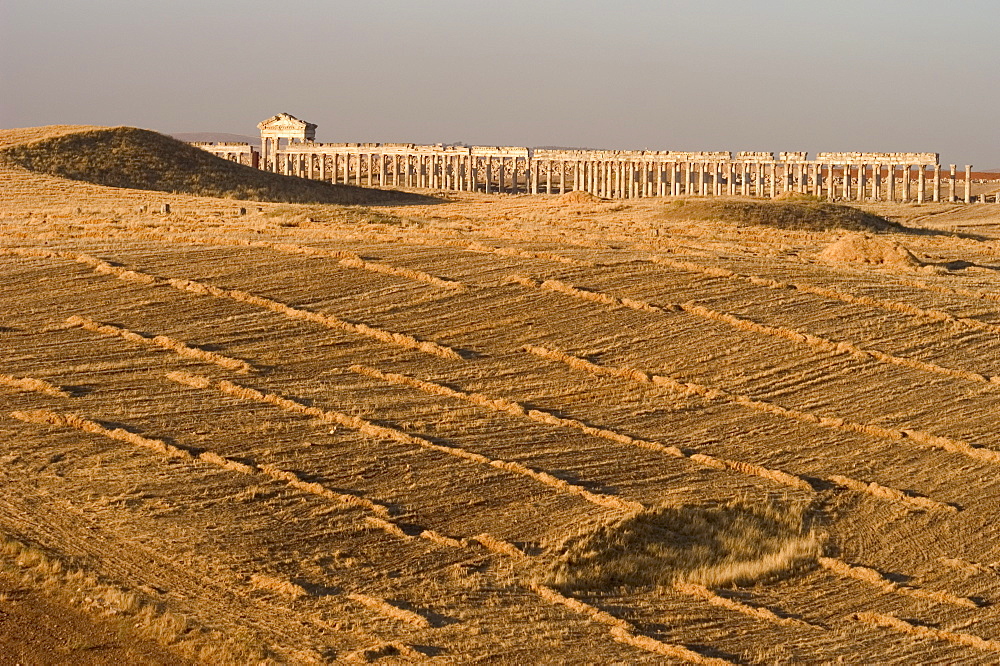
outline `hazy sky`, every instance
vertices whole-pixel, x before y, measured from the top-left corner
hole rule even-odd
[[[537,145],[676,150],[937,151],[945,162],[1000,168],[1000,84],[1000,0],[504,0],[271,0],[0,0],[0,127],[58,124],[134,125],[167,132],[208,131],[256,134],[256,123],[282,110],[319,125],[318,140]]]

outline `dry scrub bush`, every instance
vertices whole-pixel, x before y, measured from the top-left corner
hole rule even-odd
[[[36,392],[56,397],[61,397],[65,398],[72,397],[70,393],[46,381],[29,377],[17,377],[10,375],[0,373],[0,385],[18,390]]]
[[[392,604],[385,600],[372,596],[359,593],[349,593],[347,597],[383,615],[401,622],[420,628],[430,628],[433,624],[425,617],[412,611],[404,609]]]
[[[652,509],[571,537],[553,549],[550,583],[565,589],[605,589],[627,586],[672,585],[677,581],[693,582],[708,585],[751,582],[779,573],[791,571],[814,562],[820,553],[818,538],[808,528],[803,508],[776,505],[764,506],[733,502],[714,506],[669,506]]]
[[[307,406],[293,400],[273,394],[268,394],[227,381],[213,382],[207,378],[182,372],[170,372],[165,376],[176,382],[197,388],[214,388],[225,394],[248,400],[272,404],[288,411],[310,416],[326,422],[350,428],[370,437],[378,439],[385,439],[436,451],[472,462],[485,465],[531,478],[543,484],[561,491],[578,495],[584,499],[598,505],[626,511],[640,510],[642,505],[612,496],[593,493],[543,471],[536,470],[519,462],[495,459],[457,447],[435,443],[425,438],[409,434],[395,428],[379,425],[344,413]]]
[[[892,616],[871,612],[862,612],[853,614],[853,618],[867,625],[883,628],[889,628],[914,637],[943,641],[951,644],[975,648],[983,651],[1000,652],[1000,641],[984,639],[973,635],[947,631],[911,623]]]
[[[779,616],[769,609],[757,606],[751,606],[738,601],[721,596],[704,586],[699,584],[681,581],[675,581],[674,589],[682,593],[702,599],[712,605],[728,609],[767,622],[778,625],[800,628],[809,628],[822,629],[822,628],[804,621],[792,618]]]
[[[160,335],[149,337],[127,329],[94,321],[85,317],[74,315],[65,320],[68,325],[80,328],[107,336],[118,337],[134,343],[153,346],[174,352],[180,356],[214,364],[224,368],[245,374],[253,371],[253,367],[244,361],[232,358],[216,353],[192,347],[182,342],[166,336]]]
[[[918,588],[893,582],[875,570],[864,566],[851,565],[835,558],[821,557],[816,560],[821,567],[838,575],[868,583],[889,593],[895,593],[940,603],[945,603],[970,608],[979,608],[979,604],[967,597],[961,597],[945,592]]]

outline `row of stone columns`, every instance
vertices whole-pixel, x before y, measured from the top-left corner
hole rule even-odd
[[[833,200],[924,202],[929,201],[971,201],[971,166],[965,167],[963,192],[958,190],[958,175],[954,164],[944,176],[940,166],[910,165],[827,164],[814,162],[676,161],[621,159],[565,159],[531,158],[524,156],[433,153],[335,152],[281,151],[269,165],[275,172],[331,182],[371,187],[408,187],[468,191],[517,193],[522,192],[556,194],[576,190],[586,191],[604,198],[624,198],[678,196],[739,196],[774,197],[790,191]]]
[[[279,173],[357,186],[409,187],[451,190],[518,193],[528,191],[529,166],[527,156],[504,156],[420,153],[403,154],[397,153],[362,152],[339,153],[285,152],[278,157],[274,170]]]

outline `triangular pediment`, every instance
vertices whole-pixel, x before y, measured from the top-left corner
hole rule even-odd
[[[282,130],[293,131],[297,130],[304,131],[308,129],[315,129],[316,125],[299,119],[287,113],[280,113],[272,117],[259,123],[257,129],[264,130]]]

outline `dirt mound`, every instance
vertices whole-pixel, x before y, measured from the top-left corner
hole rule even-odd
[[[857,263],[873,265],[881,265],[897,267],[918,268],[924,264],[911,251],[899,243],[865,234],[852,234],[839,239],[825,248],[818,256],[820,260],[829,263]]]
[[[559,547],[550,582],[561,587],[580,589],[604,589],[625,586],[667,585],[679,579],[711,585],[752,581],[814,560],[819,553],[818,540],[806,529],[803,511],[786,507],[756,506],[735,502],[719,506],[681,506],[650,509],[615,523],[606,525],[589,534],[571,538]]]
[[[575,190],[559,195],[559,201],[562,203],[589,203],[602,201],[602,199],[588,192],[580,190]]]
[[[664,207],[663,217],[667,219],[706,220],[715,220],[734,223],[741,226],[762,226],[793,230],[819,231],[837,229],[872,232],[901,231],[903,227],[882,217],[849,206],[809,201],[767,201],[678,199]]]
[[[169,192],[180,194],[286,203],[345,204],[373,205],[378,204],[433,203],[432,199],[419,195],[334,184],[271,173],[218,158],[202,150],[153,131],[123,127],[64,132],[42,131],[40,139],[0,149],[0,160],[33,171],[106,186]],[[24,130],[14,132],[10,139],[33,136],[31,132]],[[68,129],[58,126],[38,130]]]

